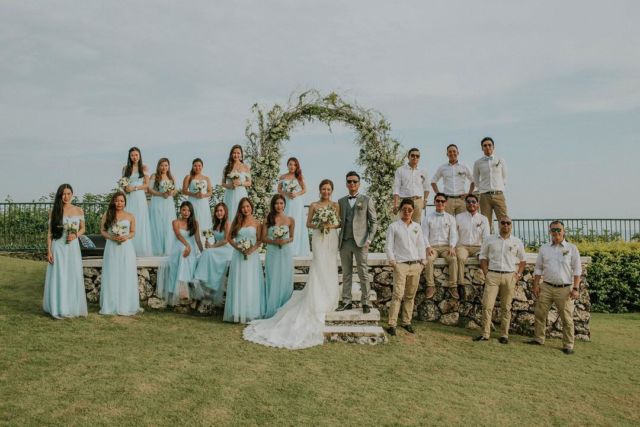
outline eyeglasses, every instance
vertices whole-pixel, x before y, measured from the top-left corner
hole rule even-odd
[[[349,184],[355,184],[359,183],[359,180],[347,180],[346,182]]]
[[[553,232],[559,233],[562,232],[562,228],[551,228],[550,231]]]
[[[420,154],[410,154],[409,157],[412,158],[420,158]]]
[[[436,198],[435,203],[446,203],[446,200],[441,199],[437,199]]]
[[[465,202],[467,203],[465,204],[469,204],[474,205],[479,203],[475,200],[469,200]]]
[[[513,223],[510,221],[500,221],[500,224],[503,225],[510,225]]]

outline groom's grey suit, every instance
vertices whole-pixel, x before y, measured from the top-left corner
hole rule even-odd
[[[362,305],[369,305],[370,280],[367,263],[368,245],[374,238],[377,227],[377,217],[373,201],[366,195],[358,194],[352,207],[349,202],[349,195],[338,200],[339,205],[341,225],[339,237],[339,245],[342,270],[342,304],[349,304],[352,300],[352,287],[353,257],[356,257],[356,266],[359,276],[362,295]]]

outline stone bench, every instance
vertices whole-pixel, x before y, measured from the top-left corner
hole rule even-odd
[[[436,322],[446,325],[478,329],[481,323],[481,306],[484,278],[476,258],[469,258],[464,276],[471,283],[465,286],[465,299],[461,301],[451,299],[441,286],[447,280],[448,270],[444,259],[436,259],[435,267],[436,294],[432,300],[425,300],[426,284],[422,275],[414,309],[414,319]],[[370,299],[377,309],[371,319],[360,319],[356,313],[345,319],[333,319],[333,314],[328,315],[326,336],[329,341],[338,339],[336,333],[346,326],[359,326],[362,330],[360,336],[372,343],[369,327],[377,326],[380,317],[387,314],[392,294],[393,274],[385,255],[380,253],[370,253],[368,261],[372,278]],[[534,325],[534,307],[535,299],[532,294],[533,271],[538,254],[527,254],[527,263],[523,278],[517,284],[512,307],[511,332],[532,336]],[[140,298],[142,305],[152,309],[164,309],[166,304],[155,295],[157,269],[164,257],[146,257],[137,259]],[[583,275],[580,296],[575,305],[574,316],[576,339],[590,340],[590,304],[585,267]],[[92,303],[98,303],[102,263],[102,258],[84,258],[83,263],[87,300]],[[306,284],[311,257],[294,259],[294,289],[299,290]],[[202,315],[210,315],[220,311],[222,307],[216,307],[210,300],[204,300],[194,309],[187,305],[177,306],[172,309],[181,313],[196,312]],[[553,337],[562,337],[562,325],[555,307],[549,312],[548,319],[547,335]],[[353,274],[353,298],[355,302],[360,301],[360,292],[357,274]],[[496,322],[499,318],[499,303],[495,305],[493,318]],[[591,259],[583,256],[582,261],[583,267],[588,265]],[[339,258],[335,261],[340,265]]]

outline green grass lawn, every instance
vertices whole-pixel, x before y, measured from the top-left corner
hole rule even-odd
[[[521,344],[526,338],[512,335],[512,343],[506,347],[493,340],[487,343],[471,343],[472,331],[417,322],[417,336],[401,333],[386,345],[372,346],[333,344],[300,351],[288,351],[263,347],[241,340],[242,326],[222,323],[220,319],[148,311],[134,318],[100,316],[92,305],[88,319],[54,320],[40,311],[46,263],[0,257],[0,423],[15,425],[229,425],[277,424],[281,425],[336,424],[425,425],[435,424],[500,425],[640,425],[640,314],[618,315],[595,314],[592,319],[592,343],[577,343],[574,356],[563,355],[560,340],[549,340],[544,348]]]

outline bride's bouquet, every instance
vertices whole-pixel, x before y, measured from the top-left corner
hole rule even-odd
[[[113,236],[119,237],[126,236],[128,233],[128,229],[124,225],[117,223],[111,226],[109,230],[109,234]],[[122,242],[118,241],[118,245],[122,244]]]
[[[316,228],[320,229],[323,234],[328,234],[330,230],[329,226],[335,226],[339,225],[339,221],[335,211],[330,205],[326,207],[321,207],[315,210],[312,219],[312,223]]]
[[[241,249],[243,254],[244,260],[247,260],[247,256],[246,251],[251,248],[252,244],[250,240],[245,238],[241,238],[236,241],[236,243],[240,248]]]
[[[124,177],[124,176],[118,180],[118,187],[122,189],[123,190],[128,186],[130,185],[130,180],[128,177]]]
[[[277,240],[283,239],[288,236],[288,232],[289,228],[286,226],[275,226],[273,229],[273,235],[274,239],[279,239]],[[279,248],[281,248],[281,245],[278,245]]]
[[[162,180],[160,183],[160,188],[161,192],[166,193],[175,190],[175,186],[173,182],[169,180]]]
[[[297,180],[293,179],[289,180],[284,182],[284,188],[285,192],[289,193],[293,193],[297,191],[299,191],[299,186]]]
[[[207,192],[208,187],[207,182],[206,180],[196,180],[194,184],[195,192],[197,193],[206,194]]]
[[[79,224],[75,222],[71,222],[67,223],[63,223],[63,230],[68,234],[66,235],[75,234],[77,237],[77,233],[79,232]],[[66,240],[66,243],[69,244],[70,240]]]

